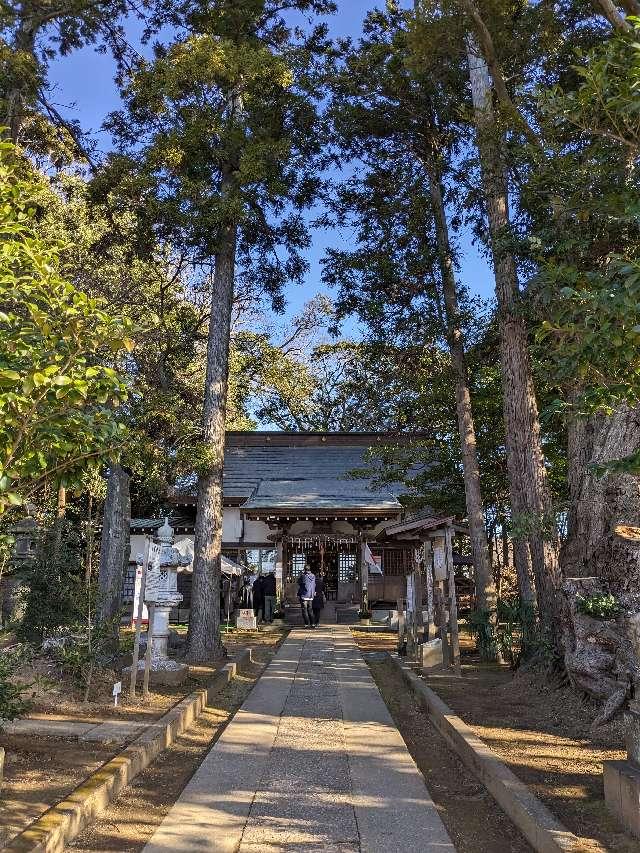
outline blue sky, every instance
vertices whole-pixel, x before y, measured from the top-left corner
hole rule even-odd
[[[107,150],[110,138],[100,129],[105,116],[119,105],[118,92],[113,80],[114,66],[110,57],[87,47],[55,62],[51,67],[50,78],[54,92],[52,99],[63,113],[78,119],[85,130],[92,131],[101,149]],[[320,261],[327,246],[348,246],[350,233],[314,230],[313,243],[307,254],[310,268],[303,286],[290,287],[287,293],[288,314],[296,314],[305,302],[324,289],[320,280],[321,269]],[[474,292],[488,299],[493,293],[493,277],[485,260],[467,237],[463,239],[460,278]],[[377,5],[383,5],[382,0],[337,0],[339,12],[327,20],[333,37],[344,36],[357,37],[361,31],[361,24],[366,12]],[[133,24],[129,29],[129,41],[143,54],[150,49],[139,45],[139,27]]]

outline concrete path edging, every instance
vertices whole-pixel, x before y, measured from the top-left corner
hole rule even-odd
[[[568,830],[513,772],[501,761],[493,750],[482,741],[468,725],[450,709],[442,699],[396,654],[392,653],[389,657],[401,671],[407,683],[427,710],[431,721],[439,732],[464,763],[478,778],[538,853],[580,853],[585,850],[585,842]],[[589,839],[589,850],[597,850],[596,842]]]
[[[118,796],[125,787],[196,721],[215,694],[228,684],[242,669],[252,662],[251,649],[247,649],[236,656],[214,675],[206,687],[195,691],[183,699],[162,717],[147,727],[145,731],[116,756],[107,762],[75,788],[68,797],[49,809],[3,848],[1,853],[59,853]]]

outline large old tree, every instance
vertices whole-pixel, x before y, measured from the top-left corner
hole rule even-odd
[[[191,446],[193,465],[199,477],[192,602],[187,654],[192,661],[205,660],[221,653],[219,618],[220,555],[222,530],[222,476],[232,302],[237,278],[258,276],[277,307],[281,307],[280,290],[285,282],[299,279],[306,267],[299,250],[308,244],[305,226],[299,211],[312,201],[316,185],[314,171],[319,139],[313,93],[309,91],[312,69],[325,50],[323,27],[312,27],[306,34],[290,29],[276,2],[219,0],[186,16],[187,36],[159,50],[153,63],[140,62],[125,91],[127,111],[114,117],[111,126],[129,152],[142,145],[142,157],[131,154],[112,163],[112,174],[126,182],[133,173],[146,186],[158,231],[189,250],[194,267],[213,271],[201,433]],[[321,14],[333,10],[333,4],[322,0],[301,0],[290,5],[295,11]]]

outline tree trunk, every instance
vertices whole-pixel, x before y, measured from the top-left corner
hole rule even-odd
[[[528,542],[523,539],[513,539],[513,561],[518,583],[518,588],[521,601],[524,604],[535,605],[535,597],[531,582],[532,571],[531,558]]]
[[[187,642],[187,659],[194,663],[207,661],[221,656],[224,652],[220,637],[220,580],[223,509],[223,472],[230,332],[234,285],[237,226],[233,224],[225,227],[222,245],[216,257],[208,338],[207,367],[203,413],[203,440],[207,455],[207,471],[199,476],[194,548],[192,600]]]
[[[496,290],[500,336],[507,463],[515,525],[524,520],[530,528],[527,532],[535,580],[540,620],[545,632],[557,646],[559,635],[556,601],[559,578],[557,536],[544,528],[552,525],[553,516],[542,449],[537,405],[529,358],[526,329],[518,310],[519,287],[514,257],[499,246],[509,225],[509,217],[505,170],[502,162],[500,142],[491,100],[491,87],[487,65],[480,54],[473,37],[467,39],[469,69],[484,192],[491,242]]]
[[[488,556],[488,546],[481,490],[476,438],[472,410],[464,343],[447,221],[440,176],[436,166],[432,164],[428,167],[430,195],[434,217],[446,315],[448,342],[456,377],[456,408],[461,447],[466,504],[473,560],[477,609],[491,613],[495,612],[497,599],[496,592]]]
[[[20,21],[14,41],[14,52],[23,65],[24,75],[20,83],[16,82],[8,91],[6,96],[7,110],[4,123],[9,131],[9,137],[14,144],[18,144],[26,115],[26,105],[29,95],[28,79],[30,71],[36,72],[28,66],[30,62],[37,66],[37,60],[35,52],[36,25],[31,18],[25,17]],[[26,56],[30,57],[28,62]]]
[[[616,5],[610,0],[597,0],[597,4],[598,9],[607,19],[614,28],[622,32],[629,32],[633,29],[623,14],[622,15]]]
[[[131,506],[129,488],[130,476],[119,463],[112,463],[109,467],[107,491],[103,515],[99,572],[99,599],[97,607],[97,623],[114,622],[114,635],[118,633],[116,621],[121,605],[121,591],[123,572],[128,564],[130,552],[130,536]]]
[[[584,420],[571,422],[569,433],[569,471],[570,505],[568,517],[568,534],[560,555],[564,577],[579,577],[596,576],[605,581],[615,594],[637,591],[640,587],[640,549],[637,543],[622,538],[614,533],[618,524],[640,526],[640,477],[630,474],[614,474],[599,476],[592,468],[630,455],[640,450],[640,406],[632,409],[623,404],[610,416],[596,415]]]

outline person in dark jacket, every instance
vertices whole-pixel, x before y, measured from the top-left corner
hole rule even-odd
[[[317,574],[315,586],[315,592],[312,604],[313,617],[314,621],[313,623],[315,628],[319,625],[320,615],[325,603],[325,596],[324,592],[325,588],[325,583],[321,574]]]
[[[260,574],[253,583],[253,604],[254,614],[258,622],[262,622],[264,618],[264,580]]]
[[[309,565],[307,564],[304,571],[299,580],[298,592],[298,596],[301,606],[304,628],[310,628],[314,627],[313,604],[313,600],[315,593],[316,579]]]
[[[271,624],[273,621],[273,616],[276,606],[276,579],[273,572],[269,572],[264,578],[263,584],[264,606],[264,618],[267,623]]]

